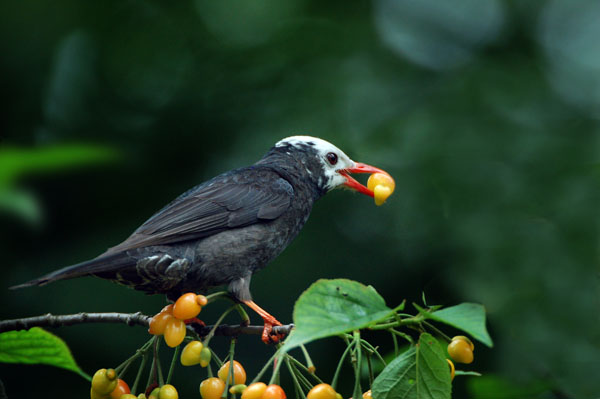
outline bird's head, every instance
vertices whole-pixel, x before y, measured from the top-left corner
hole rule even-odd
[[[281,140],[276,143],[275,147],[297,157],[303,164],[307,173],[323,193],[339,187],[346,187],[366,195],[373,197],[375,192],[360,183],[349,174],[354,173],[382,173],[389,176],[387,172],[373,166],[353,161],[342,151],[334,145],[322,139],[309,136],[292,136]]]

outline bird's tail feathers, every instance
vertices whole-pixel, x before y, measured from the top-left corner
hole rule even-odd
[[[96,258],[73,265],[65,267],[40,277],[21,284],[9,287],[9,289],[17,289],[34,286],[42,286],[55,281],[97,274],[97,273],[108,272],[118,269],[132,263],[132,259],[128,256],[122,253],[107,255],[102,255]]]

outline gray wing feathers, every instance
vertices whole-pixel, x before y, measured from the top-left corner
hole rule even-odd
[[[277,176],[269,185],[259,185],[255,183],[247,183],[229,182],[222,184],[215,183],[205,186],[185,197],[178,199],[152,217],[139,228],[125,241],[117,246],[110,249],[106,253],[114,253],[120,251],[147,246],[169,244],[206,237],[228,229],[246,226],[257,223],[276,219],[289,207],[293,196],[293,187],[285,180]]]

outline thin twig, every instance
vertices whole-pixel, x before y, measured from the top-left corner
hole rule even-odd
[[[108,312],[106,313],[81,313],[65,315],[58,315],[48,314],[32,317],[0,321],[0,332],[27,329],[34,327],[58,327],[90,323],[116,323],[125,324],[131,326],[137,325],[148,327],[151,317],[138,312],[134,313],[126,313]],[[255,325],[248,326],[238,325],[219,325],[214,332],[214,335],[225,336],[250,335],[261,335],[263,331],[263,326]],[[213,326],[202,326],[198,324],[191,324],[186,327],[201,336],[205,336],[212,330]],[[273,326],[273,331],[278,334],[289,334],[294,326],[293,324],[279,326]]]

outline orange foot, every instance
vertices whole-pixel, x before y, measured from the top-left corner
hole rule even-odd
[[[252,301],[248,300],[242,302],[244,303],[262,317],[264,322],[264,327],[261,339],[266,344],[274,344],[280,342],[284,337],[285,339],[285,334],[273,332],[273,326],[281,326],[282,324],[276,319],[271,315]]]

